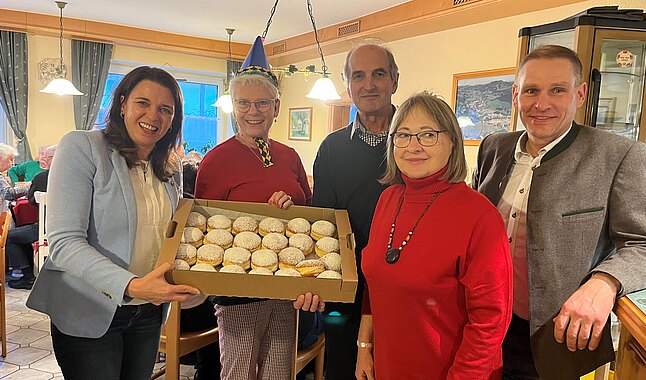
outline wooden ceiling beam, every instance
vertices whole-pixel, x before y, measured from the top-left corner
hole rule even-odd
[[[177,34],[100,22],[69,18],[64,17],[64,38],[86,40],[138,47],[150,48],[180,52],[218,58],[226,59],[228,54],[228,46],[226,41]],[[56,37],[59,35],[59,17],[47,15],[2,9],[0,9],[0,29],[18,31]],[[251,45],[243,43],[231,42],[232,59],[244,59]]]
[[[530,1],[508,0],[473,0],[454,7],[453,0],[414,0],[360,18],[318,29],[319,38],[325,54],[335,54],[348,51],[356,42],[367,39],[376,39],[385,43],[393,41],[475,24],[585,1],[586,0],[552,0]],[[266,45],[268,57],[273,65],[280,66],[317,58],[318,54],[313,31]],[[339,37],[339,28],[358,21],[360,28],[359,32]],[[528,26],[532,24],[528,19]]]
[[[376,39],[385,43],[393,41],[542,10],[581,2],[586,0],[552,0],[530,1],[508,0],[472,0],[456,7],[453,0],[413,0],[357,19],[318,29],[319,39],[326,55],[341,53],[348,50],[359,41],[367,39]],[[227,41],[217,40],[79,19],[64,18],[64,37],[82,39],[131,46],[167,50],[226,59],[228,52]],[[296,62],[314,59],[318,57],[313,31],[283,40],[268,44],[264,47],[273,66],[281,66]],[[54,16],[0,9],[0,29],[13,30],[43,35],[58,36],[59,18]],[[232,58],[243,60],[252,45],[244,43],[231,42]],[[339,28],[354,22],[359,22],[359,31],[339,37]]]

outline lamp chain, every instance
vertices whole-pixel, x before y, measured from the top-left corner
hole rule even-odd
[[[231,37],[232,33],[228,33],[228,53],[227,60],[230,61],[231,61],[232,57],[231,44]]]
[[[62,54],[63,46],[63,9],[61,6],[60,11],[60,21],[59,19],[60,27],[59,47],[61,66],[63,65],[63,52]]]
[[[229,90],[230,75],[232,75],[229,71],[231,64],[232,59],[231,42],[231,37],[234,31],[234,29],[227,29],[228,37],[228,47],[227,66],[227,70],[225,88],[225,92]]]
[[[320,43],[313,13],[311,2],[310,0],[307,0],[308,11],[311,21],[315,36],[315,38],[319,54],[321,58],[323,75],[327,75],[327,67],[325,61],[325,60]]]
[[[270,15],[265,28],[261,37],[262,37],[263,41],[264,41],[270,26],[272,22],[273,17],[277,7],[279,0],[276,0],[271,10]]]

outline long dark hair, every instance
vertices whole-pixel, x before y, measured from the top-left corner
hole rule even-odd
[[[115,90],[113,96],[106,127],[103,131],[104,135],[110,144],[115,147],[126,160],[128,167],[132,168],[139,160],[134,143],[128,133],[121,113],[122,105],[128,98],[133,89],[143,80],[149,80],[170,90],[174,101],[175,112],[170,130],[156,144],[150,156],[150,164],[156,176],[163,181],[167,181],[173,173],[181,170],[178,156],[174,153],[181,139],[181,129],[183,122],[183,100],[182,93],[176,80],[167,72],[161,69],[147,66],[141,66],[128,73],[121,81]]]

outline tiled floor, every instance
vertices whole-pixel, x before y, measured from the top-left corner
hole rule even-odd
[[[0,380],[30,380],[63,379],[61,372],[54,355],[51,342],[49,318],[43,314],[28,308],[24,305],[30,291],[7,288],[6,301],[7,327],[7,356],[0,359]],[[181,380],[191,380],[194,373],[193,367],[182,365],[181,370]],[[156,370],[164,363],[155,365]],[[160,379],[164,379],[163,375]]]

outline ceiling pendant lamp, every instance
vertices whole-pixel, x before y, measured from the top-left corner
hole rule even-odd
[[[60,1],[55,1],[60,11],[60,27],[59,42],[60,64],[55,70],[56,74],[56,78],[50,81],[44,89],[40,90],[40,92],[61,95],[84,95],[74,85],[73,83],[65,78],[66,68],[63,62],[62,46],[63,34],[63,9],[67,3]]]
[[[233,111],[233,102],[231,97],[229,93],[229,82],[228,78],[229,76],[228,69],[230,65],[232,53],[231,52],[231,37],[235,29],[231,28],[225,28],[228,35],[228,45],[227,68],[227,74],[225,80],[225,90],[222,96],[220,96],[217,100],[212,106],[218,107],[222,109],[222,111],[228,114]]]
[[[311,0],[307,0],[308,11],[311,21],[319,54],[321,59],[322,65],[323,76],[316,81],[311,91],[305,97],[315,99],[326,101],[327,100],[337,100],[341,98],[335,88],[334,84],[328,74],[324,56],[321,48],[312,8]]]

